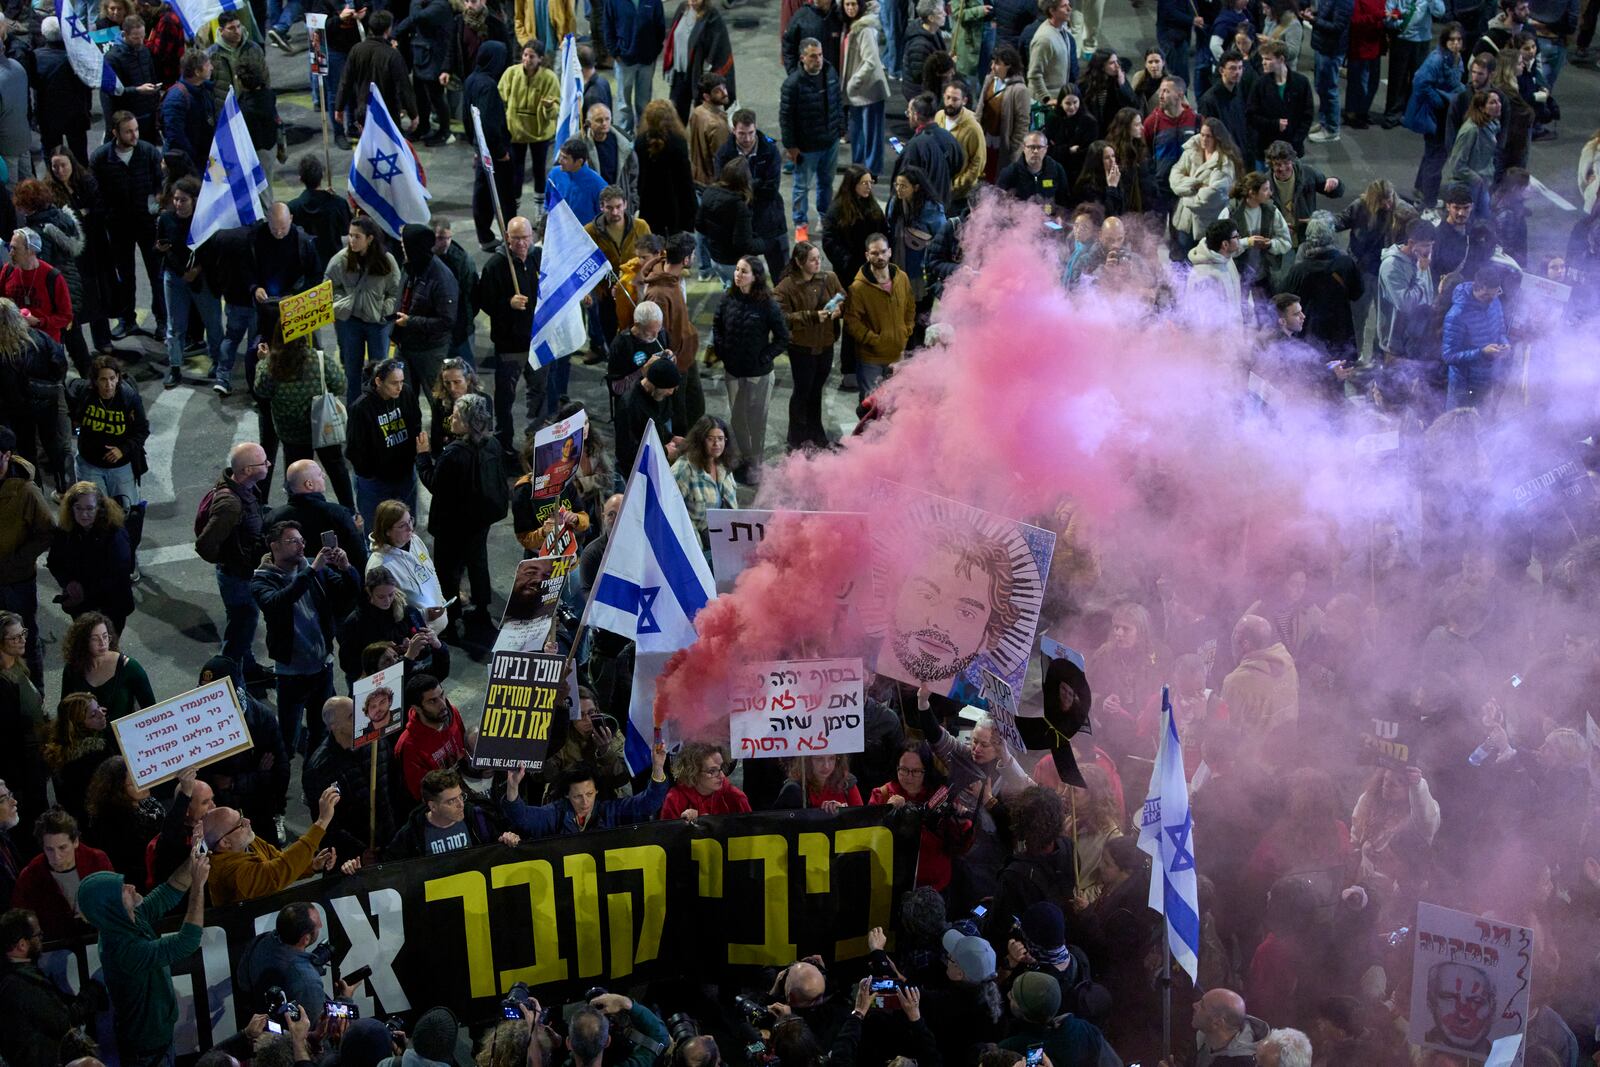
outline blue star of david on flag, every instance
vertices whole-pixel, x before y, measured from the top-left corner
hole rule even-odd
[[[1164,916],[1167,947],[1173,958],[1193,979],[1197,977],[1200,942],[1200,925],[1191,814],[1182,750],[1167,687],[1162,687],[1161,736],[1140,823],[1139,848],[1151,856],[1152,868],[1148,906]]]
[[[1189,846],[1189,839],[1192,828],[1192,816],[1185,810],[1185,819],[1182,825],[1163,827],[1171,841],[1173,852],[1171,864],[1171,871],[1194,870],[1194,857]]]
[[[373,179],[392,183],[393,179],[400,175],[401,171],[398,161],[398,152],[384,153],[380,151],[375,153],[369,160],[372,170]]]
[[[637,633],[642,634],[656,634],[661,632],[661,628],[653,613],[655,602],[660,592],[660,586],[640,588],[639,595]]]

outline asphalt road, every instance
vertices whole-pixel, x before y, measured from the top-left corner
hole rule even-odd
[[[144,353],[135,370],[151,418],[150,472],[142,487],[150,505],[141,557],[143,579],[136,588],[137,607],[121,645],[147,669],[158,699],[193,687],[199,665],[218,647],[223,615],[212,569],[192,554],[192,522],[198,499],[219,473],[234,442],[257,439],[257,415],[242,388],[223,400],[202,384],[164,390],[158,378],[163,360],[154,341],[123,341],[126,356]],[[1568,66],[1556,93],[1566,114],[1560,140],[1533,145],[1533,171],[1547,183],[1551,193],[1533,197],[1533,256],[1562,249],[1575,215],[1577,154],[1584,139],[1600,122],[1600,73]],[[759,6],[743,1],[729,11],[742,105],[756,109],[764,129],[777,136],[776,110],[782,77],[778,45],[776,1]],[[1308,159],[1358,192],[1374,177],[1389,177],[1403,193],[1411,188],[1421,140],[1405,130],[1348,131],[1336,145],[1310,145]],[[276,195],[286,200],[299,193],[294,170],[302,153],[322,150],[317,115],[310,108],[305,56],[268,49],[274,84],[280,87],[280,113],[292,131],[288,163],[266,160]],[[463,141],[436,149],[419,148],[430,182],[435,216],[455,220],[458,240],[481,263],[470,225],[470,147]],[[1136,10],[1112,0],[1101,36],[1136,59],[1154,35],[1154,4]],[[46,652],[50,702],[58,698],[59,646],[68,618],[49,600],[57,591],[48,575],[42,575],[40,625]],[[785,363],[780,361],[768,435],[769,458],[776,458],[784,438],[790,381]],[[573,367],[571,392],[603,420],[607,409],[599,368]],[[490,565],[502,592],[521,553],[507,527],[490,537]],[[482,669],[461,657],[447,688],[458,704],[471,706],[481,697]],[[829,386],[827,419],[835,433],[847,433],[854,422],[855,397]],[[698,282],[691,287],[691,304],[705,336],[716,299],[714,286]],[[707,380],[708,409],[726,416],[728,402],[718,381]],[[334,151],[333,163],[340,191],[350,153]],[[272,503],[282,503],[281,470],[274,475]],[[140,306],[148,310],[148,295],[141,286]],[[486,345],[487,327],[480,323],[479,338]],[[658,75],[657,93],[666,94]]]

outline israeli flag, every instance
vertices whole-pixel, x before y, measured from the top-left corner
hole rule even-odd
[[[1153,867],[1148,903],[1149,907],[1165,916],[1168,948],[1178,963],[1196,982],[1200,927],[1191,815],[1182,752],[1167,687],[1163,687],[1159,747],[1140,821],[1139,847],[1152,857]]]
[[[220,114],[188,237],[188,248],[196,249],[218,231],[257,222],[265,218],[261,199],[269,193],[268,180],[254,148],[234,91],[230,89]]]
[[[172,5],[184,27],[186,36],[192,38],[224,11],[240,10],[248,6],[248,0],[172,0]]]
[[[432,218],[428,202],[432,197],[423,183],[417,162],[394,121],[376,84],[370,82],[365,124],[348,172],[348,190],[351,197],[389,236],[398,239],[405,224],[425,224]]]
[[[578,60],[576,37],[572,34],[566,34],[562,43],[559,68],[560,92],[560,106],[557,129],[554,144],[557,151],[567,139],[582,135],[584,117],[583,112],[583,100],[584,94],[581,68]]]
[[[114,94],[123,92],[124,88],[92,37],[92,19],[67,0],[55,0],[55,13],[59,21],[63,39],[69,62],[74,72],[84,84],[91,88]],[[52,146],[46,146],[47,153]]]
[[[546,215],[538,287],[538,297],[533,316],[529,354],[535,366],[542,367],[581,348],[585,339],[581,300],[605,278],[609,270],[608,260],[564,201],[558,201]]]
[[[655,728],[653,712],[655,681],[669,656],[697,641],[693,618],[715,595],[715,584],[685,504],[671,474],[662,442],[652,421],[647,425],[591,596],[588,619],[595,625],[636,642],[637,655],[624,754],[635,773],[648,765]]]

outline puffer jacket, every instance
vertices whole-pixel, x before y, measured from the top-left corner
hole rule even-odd
[[[423,352],[449,344],[456,322],[459,286],[448,265],[438,256],[432,253],[433,235],[431,230],[418,224],[408,224],[402,232],[402,240],[407,253],[407,269],[402,276],[401,309],[409,316],[404,327],[396,325],[395,334],[401,352]]]
[[[1486,303],[1474,298],[1472,282],[1460,282],[1454,289],[1444,323],[1442,358],[1449,368],[1448,405],[1453,407],[1479,403],[1496,378],[1497,358],[1483,353],[1484,346],[1508,343],[1506,324],[1502,302],[1498,297]]]
[[[63,590],[69,582],[77,581],[83,587],[84,599],[69,608],[74,616],[86,611],[101,611],[115,618],[126,618],[135,608],[132,586],[133,552],[126,529],[121,527],[104,530],[84,529],[74,524],[73,529],[58,529],[47,558],[47,568]]]
[[[1311,43],[1313,51],[1321,55],[1338,58],[1344,57],[1348,49],[1354,4],[1354,0],[1318,0],[1315,10]]]
[[[741,195],[720,185],[712,185],[703,192],[698,206],[695,229],[705,240],[711,259],[719,264],[734,264],[742,255],[759,253],[760,249],[752,235],[752,212],[750,206]]]
[[[660,0],[604,0],[604,28],[607,50],[620,61],[632,65],[651,64],[661,54],[666,30],[664,8]]]
[[[522,144],[551,140],[555,137],[560,107],[558,78],[553,69],[542,65],[530,78],[520,64],[506,68],[499,80],[499,92],[505,103],[507,122],[513,143]]]
[[[325,277],[333,283],[335,319],[342,321],[353,318],[366,323],[381,323],[394,313],[401,290],[401,268],[392,255],[385,253],[390,269],[386,275],[372,275],[365,271],[352,269],[349,250],[347,246],[334,255],[326,268]]]
[[[347,384],[342,360],[336,354],[330,355],[313,349],[304,361],[298,377],[291,381],[278,380],[270,372],[270,361],[265,360],[258,362],[254,394],[258,402],[268,402],[274,427],[282,443],[308,449],[312,442],[310,409],[314,398],[325,391],[341,397],[345,395]]]
[[[842,63],[841,78],[846,103],[853,107],[865,106],[887,100],[889,90],[886,73],[881,54],[882,35],[878,0],[867,0],[865,10],[850,27]]]
[[[1403,119],[1405,129],[1427,136],[1439,132],[1450,102],[1463,87],[1463,67],[1461,58],[1441,48],[1430,53],[1414,76],[1411,93]]]
[[[790,340],[789,330],[777,301],[771,297],[749,297],[730,287],[719,304],[713,320],[713,336],[717,352],[730,376],[755,379],[771,372],[775,358],[784,351]]]
[[[81,310],[86,306],[79,259],[86,247],[84,230],[77,217],[70,209],[53,206],[23,217],[19,211],[19,223],[34,229],[40,234],[43,246],[39,254],[40,258],[58,270],[66,281],[76,318],[81,318]]]
[[[943,32],[930,30],[916,21],[905,35],[901,50],[902,64],[901,75],[904,91],[909,99],[922,92],[922,75],[927,59],[935,53],[946,50],[946,36]]]
[[[83,879],[78,892],[78,909],[97,930],[99,954],[114,1014],[117,1037],[124,1054],[135,1053],[154,1059],[170,1047],[179,1013],[170,966],[194,954],[200,947],[202,927],[184,922],[173,934],[157,935],[154,924],[185,899],[185,894],[165,883],[153,888],[130,918],[123,899],[124,878],[115,872],[98,872]]]
[[[845,129],[844,103],[839,76],[832,67],[825,63],[817,74],[810,74],[798,66],[784,81],[780,95],[780,120],[781,138],[786,147],[805,152],[822,151],[843,137]]]
[[[1196,242],[1204,238],[1207,227],[1219,217],[1235,178],[1234,168],[1227,156],[1219,152],[1207,161],[1201,148],[1200,136],[1191,138],[1169,175],[1169,186],[1179,199],[1172,213],[1172,226],[1181,232],[1187,232]]]

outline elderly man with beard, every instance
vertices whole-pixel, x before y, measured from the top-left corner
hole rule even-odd
[[[329,786],[320,796],[318,808],[318,818],[299,840],[281,851],[256,836],[248,818],[233,808],[215,808],[202,819],[205,844],[213,853],[213,874],[210,884],[212,903],[217,906],[269,895],[285,888],[308,873],[329,870],[336,864],[334,849],[318,849],[340,799],[338,786]]]

